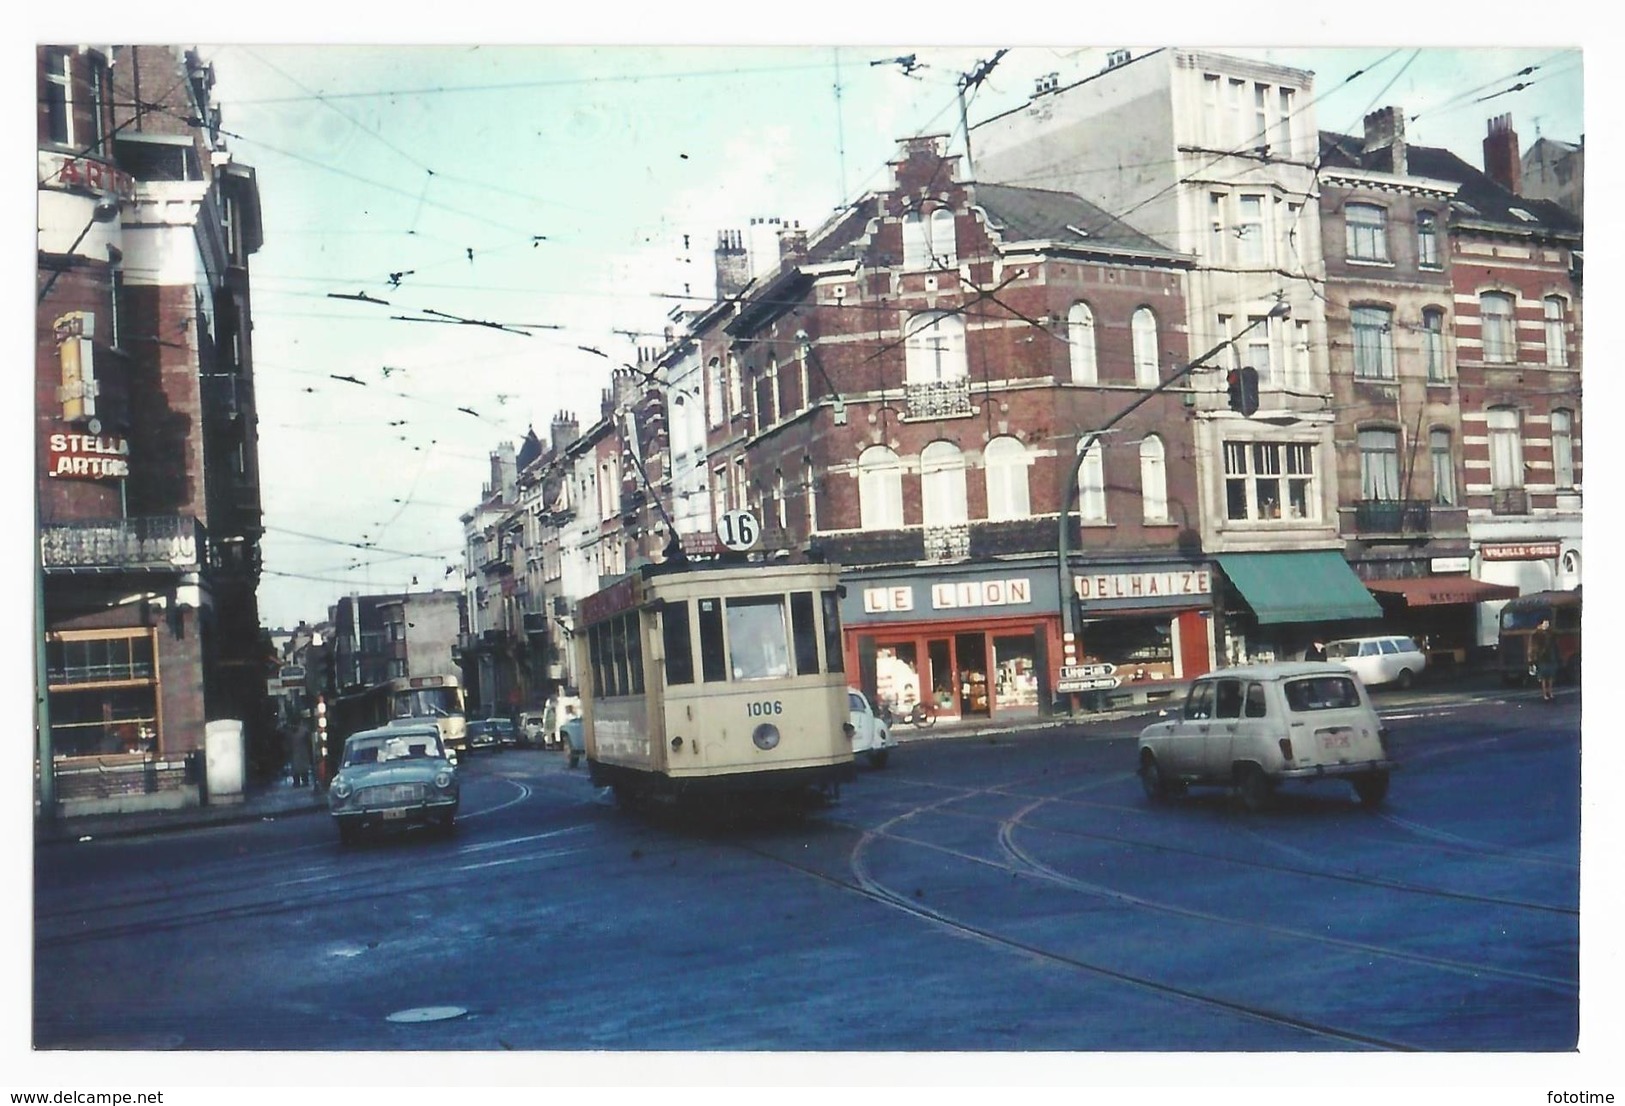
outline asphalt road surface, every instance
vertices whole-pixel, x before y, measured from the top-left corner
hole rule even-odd
[[[466,765],[462,818],[452,840],[411,832],[343,848],[325,814],[36,849],[33,1036],[36,1049],[1015,1051],[1571,1051],[1579,1035],[1580,695],[1570,689],[1552,706],[1526,692],[1378,697],[1402,765],[1384,808],[1366,811],[1340,783],[1284,791],[1273,809],[1249,816],[1223,791],[1197,791],[1168,805],[1147,802],[1132,771],[1139,719],[988,738],[915,740],[896,749],[886,770],[863,767],[837,803],[802,817],[710,809],[697,816],[623,811],[555,753],[514,749],[475,757]]]

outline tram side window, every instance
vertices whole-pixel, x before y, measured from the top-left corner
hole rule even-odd
[[[790,603],[793,642],[796,665],[797,675],[814,674],[819,672],[817,631],[815,622],[813,596],[811,592],[796,592],[791,594]]]
[[[645,691],[642,652],[643,630],[640,611],[632,611],[623,616],[627,648],[629,681],[627,693],[641,696]]]
[[[844,672],[844,659],[838,593],[832,590],[820,592],[823,610],[824,640],[826,671],[833,673]]]
[[[723,634],[722,605],[720,599],[699,599],[699,627],[702,668],[702,678],[704,682],[727,681],[727,663]]]
[[[790,675],[790,654],[783,596],[774,595],[728,600],[726,605],[730,667],[734,680],[745,680],[781,678]]]
[[[665,664],[665,678],[668,685],[690,684],[694,682],[694,672],[690,628],[689,607],[686,602],[673,602],[664,606],[661,613]]]
[[[592,692],[595,698],[604,698],[607,694],[607,682],[605,678],[605,663],[608,651],[605,640],[607,629],[606,623],[589,627],[588,635],[592,682]]]
[[[624,620],[618,617],[609,624],[611,647],[610,684],[609,695],[614,696],[626,695],[629,683],[627,655],[626,628]]]

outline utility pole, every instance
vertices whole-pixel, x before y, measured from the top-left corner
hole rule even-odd
[[[979,86],[986,78],[1009,49],[999,49],[991,59],[981,62],[969,73],[961,75],[958,82],[958,97],[962,130],[965,142],[966,174],[968,179],[975,180],[968,125],[966,92]]]
[[[1290,308],[1283,298],[1266,315],[1256,318],[1235,335],[1222,341],[1193,360],[1130,404],[1089,435],[1071,467],[1058,518],[1058,576],[1063,634],[1063,652],[1076,641],[1077,615],[1074,601],[1069,542],[1069,525],[1070,513],[1079,493],[1079,477],[1082,465],[1099,438],[1140,407],[1184,379],[1210,359],[1237,343],[1251,331],[1269,319],[1284,318],[1290,314]]]

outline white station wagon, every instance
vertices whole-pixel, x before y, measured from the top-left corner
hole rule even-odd
[[[1143,729],[1138,742],[1138,773],[1148,797],[1158,800],[1182,793],[1189,784],[1234,787],[1249,811],[1265,807],[1277,785],[1287,781],[1348,780],[1362,804],[1375,807],[1387,796],[1390,772],[1397,767],[1386,748],[1386,733],[1359,679],[1344,665],[1326,662],[1296,662],[1237,667],[1214,672],[1194,680],[1182,705]]]
[[[1402,689],[1409,688],[1427,667],[1427,658],[1415,640],[1407,636],[1387,635],[1330,641],[1325,647],[1326,659],[1343,665],[1354,671],[1365,685],[1369,687],[1392,683]]]

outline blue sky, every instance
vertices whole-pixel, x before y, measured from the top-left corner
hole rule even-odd
[[[552,47],[203,45],[216,65],[225,126],[234,156],[258,169],[267,241],[252,265],[267,535],[261,609],[268,625],[320,618],[339,593],[455,584],[462,536],[457,516],[479,500],[489,450],[566,410],[591,423],[613,364],[634,360],[637,344],[658,345],[667,312],[711,295],[715,233],[773,216],[815,227],[844,201],[883,184],[898,137],[958,131],[957,78],[997,52],[997,46]],[[1356,133],[1371,106],[1403,105],[1412,142],[1448,146],[1476,165],[1487,117],[1509,110],[1526,146],[1540,132],[1575,141],[1584,129],[1581,54],[1561,46],[1515,49],[1225,47],[1316,72],[1317,125]],[[1012,47],[970,101],[971,122],[1025,101],[1039,75],[1055,72],[1064,83],[1100,69],[1107,47]],[[446,322],[401,321],[396,316],[524,324],[525,334]],[[914,54],[913,73],[887,59]],[[386,305],[332,297],[366,294]]]

